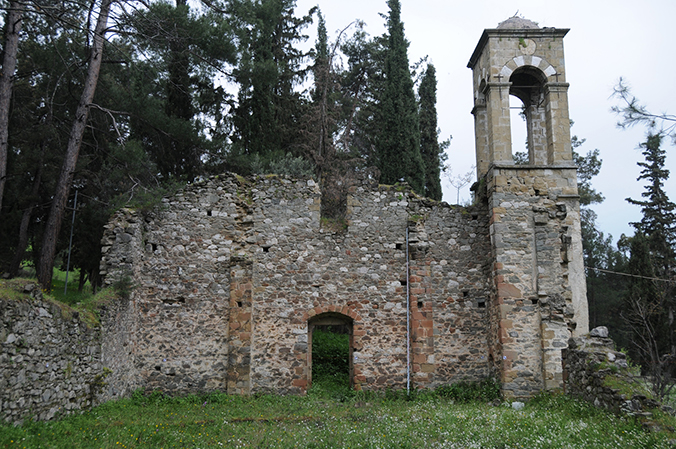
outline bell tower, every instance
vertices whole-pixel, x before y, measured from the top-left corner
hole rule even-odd
[[[541,28],[532,21],[514,16],[493,29],[485,29],[468,64],[473,73],[477,173],[479,196],[488,206],[493,265],[492,274],[494,288],[489,307],[490,329],[489,343],[492,367],[501,380],[505,397],[529,397],[544,389],[563,388],[563,371],[561,354],[570,336],[589,332],[576,171],[572,156],[563,39],[569,29]],[[524,164],[515,164],[512,152],[510,113],[510,94],[522,100],[527,126],[528,161]]]

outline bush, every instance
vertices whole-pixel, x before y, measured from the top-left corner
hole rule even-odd
[[[500,384],[492,378],[488,378],[478,382],[469,382],[465,381],[446,386],[437,387],[436,394],[442,398],[452,399],[456,401],[465,403],[475,401],[489,402],[501,398],[500,389]]]

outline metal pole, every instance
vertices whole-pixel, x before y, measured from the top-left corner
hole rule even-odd
[[[70,237],[68,256],[67,263],[66,276],[64,290],[64,297],[67,293],[68,281],[68,276],[70,264],[72,245],[73,235],[74,223],[77,205],[78,190],[76,190],[74,200],[73,214],[72,217]]]
[[[410,279],[409,256],[409,229],[407,226],[406,231],[406,299],[407,321],[407,395],[410,395]]]

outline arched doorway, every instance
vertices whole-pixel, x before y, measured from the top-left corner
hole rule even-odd
[[[322,365],[323,371],[316,374],[325,375],[336,373],[347,376],[347,385],[353,389],[353,319],[349,316],[334,312],[327,312],[316,315],[308,320],[308,389],[312,386],[314,373],[313,358],[313,351],[316,357],[320,357],[316,363],[331,364],[334,366],[328,368]],[[330,345],[330,348],[326,347],[320,348],[315,345]]]

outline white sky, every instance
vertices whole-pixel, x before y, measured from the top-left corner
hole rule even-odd
[[[634,93],[651,111],[676,113],[676,84],[670,79],[675,75],[676,53],[673,48],[676,38],[676,0],[614,0],[567,0],[559,3],[542,0],[478,0],[461,2],[437,0],[401,0],[405,34],[410,43],[409,59],[412,63],[427,55],[437,68],[439,125],[442,139],[454,136],[448,154],[455,175],[469,171],[475,160],[471,70],[465,67],[484,29],[497,27],[498,23],[518,13],[542,26],[571,29],[564,41],[571,118],[575,123],[571,133],[588,140],[578,151],[582,153],[599,148],[603,162],[602,173],[593,180],[593,186],[606,197],[605,203],[593,207],[599,216],[598,222],[600,231],[612,234],[615,243],[622,233],[634,234],[628,222],[641,220],[640,208],[627,204],[625,198],[641,199],[644,184],[636,181],[640,169],[635,162],[644,160],[637,145],[645,139],[645,128],[622,130],[616,127],[617,118],[609,109],[619,101],[609,98],[620,76],[628,82]],[[326,19],[329,36],[333,40],[339,31],[356,18],[367,22],[366,31],[373,36],[384,33],[384,19],[377,13],[388,13],[387,0],[297,0],[296,14],[301,15],[318,3]],[[667,164],[673,175],[665,189],[671,200],[676,202],[676,148],[666,140]],[[444,200],[455,204],[456,192],[446,179],[444,183]],[[467,186],[460,194],[461,202],[470,198]],[[522,142],[526,137],[514,137],[514,142]]]

